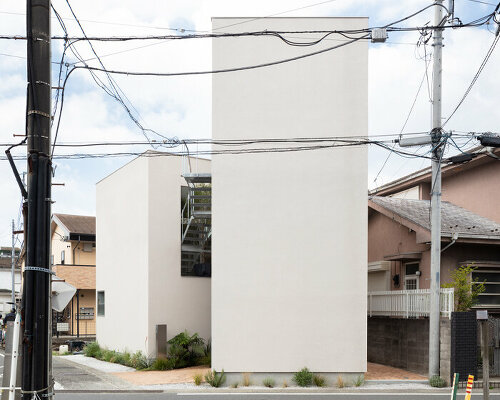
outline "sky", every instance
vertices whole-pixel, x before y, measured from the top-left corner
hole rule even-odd
[[[280,1],[276,0],[231,1],[227,0],[144,0],[140,2],[128,0],[69,0],[72,7],[88,36],[183,34],[192,30],[206,32],[211,31],[211,17],[314,17],[359,16],[369,17],[369,26],[380,26],[407,16],[432,3],[419,0],[333,0],[329,1],[297,0]],[[390,33],[387,43],[377,43],[369,45],[369,135],[428,131],[431,124],[432,64],[425,73],[432,50],[431,42],[426,46],[417,46],[421,33],[415,32]],[[207,76],[158,78],[147,77],[114,76],[128,101],[133,113],[142,124],[168,137],[187,138],[211,138],[211,77]],[[144,135],[131,121],[124,108],[97,86],[87,71],[78,69],[71,76],[67,84],[58,142],[144,140]],[[180,71],[207,70],[211,68],[211,43],[209,38],[185,41],[171,41],[94,43],[95,50],[107,68],[147,71]],[[444,33],[443,66],[443,118],[447,117],[467,88],[495,37],[496,26],[492,24],[481,28],[448,29]],[[65,184],[53,187],[53,213],[95,215],[95,183],[128,162],[130,158],[56,160],[53,182]],[[24,40],[0,40],[0,143],[14,143],[25,130],[26,74],[26,45]],[[497,47],[468,97],[445,128],[459,132],[498,131],[500,80],[495,76],[500,60],[500,51]],[[368,190],[430,165],[428,160],[403,158],[380,148],[369,147]],[[11,242],[10,224],[13,218],[19,229],[21,196],[8,162],[0,160],[0,246],[9,246]],[[25,2],[17,0],[3,0],[0,5],[0,35],[25,35]],[[496,6],[492,1],[456,0],[455,15],[464,23],[491,13]],[[65,0],[54,0],[53,5],[63,19],[70,36],[82,36]],[[53,87],[57,81],[63,41],[52,41]],[[433,21],[433,8],[399,25],[404,26],[422,26]],[[74,45],[80,55],[91,65],[98,65],[87,42],[81,41]],[[477,140],[456,139],[462,150],[477,145]],[[57,19],[52,19],[52,35],[63,35]],[[16,163],[20,172],[26,171],[25,160]],[[77,62],[74,55],[68,52],[67,63]],[[22,155],[26,148],[13,149],[13,154]],[[55,154],[62,154],[65,150],[57,148]]]

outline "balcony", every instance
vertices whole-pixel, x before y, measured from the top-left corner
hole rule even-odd
[[[430,289],[418,289],[416,290],[401,290],[373,292],[368,292],[368,316],[391,316],[403,318],[411,318],[428,317],[430,310]],[[454,310],[454,288],[442,288],[440,291],[440,308],[441,316],[451,318],[451,314]]]

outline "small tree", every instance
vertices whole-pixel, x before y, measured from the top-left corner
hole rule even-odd
[[[484,282],[479,282],[478,278],[472,279],[471,273],[477,268],[475,268],[469,265],[467,266],[461,266],[451,273],[451,282],[441,285],[445,288],[454,288],[455,303],[456,307],[455,311],[462,312],[470,310],[478,301],[478,296],[485,291],[485,287]]]

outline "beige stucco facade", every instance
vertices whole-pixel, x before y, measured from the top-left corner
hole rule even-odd
[[[96,250],[95,241],[80,241],[78,236],[76,240],[70,240],[70,233],[64,226],[60,225],[57,217],[52,220],[51,258],[53,263],[52,268],[57,278],[62,280],[76,288],[77,292],[63,314],[63,321],[69,323],[69,332],[61,332],[65,334],[89,336],[95,335],[96,309]]]
[[[367,164],[366,147],[295,152],[213,156],[212,323],[212,368],[234,374],[246,371],[264,374],[289,374],[306,366],[317,373],[358,373],[366,371],[366,314],[367,200],[366,196]],[[213,139],[284,138],[331,136],[362,136],[367,134],[367,88],[368,48],[366,42],[359,42],[327,53],[274,67],[213,76]],[[217,40],[213,42],[213,69],[256,64],[297,56],[312,50],[288,46],[274,38],[240,38],[236,40]],[[228,25],[232,31],[273,30],[322,30],[367,28],[367,18],[293,18],[247,19],[215,18],[213,22],[213,30]],[[328,41],[314,47],[315,51],[333,44]]]
[[[191,333],[196,332],[205,339],[210,338],[210,278],[181,277],[181,186],[187,186],[182,176],[182,158],[177,156],[157,157],[138,157],[97,184],[97,291],[105,291],[105,314],[97,317],[97,339],[101,345],[118,350],[141,351],[150,356],[156,356],[156,324],[167,324],[167,339],[187,329]],[[192,164],[197,166],[199,172],[210,172],[210,161],[200,159]]]

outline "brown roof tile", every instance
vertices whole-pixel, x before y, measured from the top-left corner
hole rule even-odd
[[[68,214],[54,214],[55,217],[57,217],[70,233],[83,234],[96,235],[96,217],[92,216],[72,215]]]

